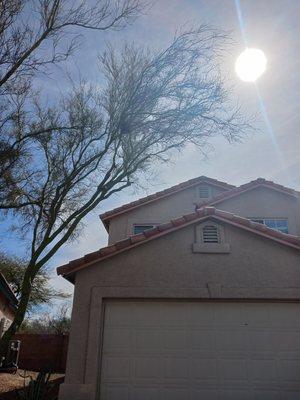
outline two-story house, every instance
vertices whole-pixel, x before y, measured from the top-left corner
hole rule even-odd
[[[238,187],[205,177],[199,177],[123,206],[100,216],[109,234],[108,246],[58,268],[58,273],[75,284],[75,290],[66,379],[60,390],[60,400],[199,400],[269,400],[299,400],[300,394],[300,193],[261,178]]]

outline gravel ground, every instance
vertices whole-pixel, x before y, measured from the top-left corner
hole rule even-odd
[[[17,393],[18,389],[22,389],[24,386],[24,376],[26,376],[25,383],[27,386],[30,379],[29,376],[33,378],[37,376],[36,372],[20,370],[15,374],[11,374],[1,373],[0,376],[0,400],[9,400],[20,399]],[[57,380],[60,384],[63,379],[64,375],[60,374],[51,374],[51,380]]]

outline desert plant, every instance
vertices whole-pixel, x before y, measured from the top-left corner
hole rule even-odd
[[[24,380],[24,385],[23,389],[19,394],[19,400],[56,400],[58,394],[54,393],[55,389],[55,383],[50,381],[51,373],[49,372],[39,372],[35,379],[31,376],[26,376],[26,374],[23,376]],[[28,386],[26,386],[26,380],[28,377],[30,380]]]

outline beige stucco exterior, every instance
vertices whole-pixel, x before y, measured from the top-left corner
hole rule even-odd
[[[289,234],[300,236],[300,198],[298,198],[261,186],[219,203],[215,205],[216,208],[231,212],[237,215],[247,218],[285,218],[288,220]]]
[[[300,251],[226,223],[223,223],[224,237],[230,248],[230,252],[225,254],[209,254],[193,253],[192,248],[195,239],[196,225],[189,226],[143,244],[128,251],[81,270],[76,273],[75,291],[66,378],[60,392],[60,400],[68,400],[99,399],[98,393],[100,382],[100,370],[103,324],[103,304],[106,299],[192,299],[202,301],[216,301],[220,300],[233,301],[300,301]],[[292,205],[289,199],[279,197],[272,204],[269,211],[267,207],[262,211],[276,212],[281,209],[281,216],[288,216]],[[251,201],[255,201],[255,194],[253,193],[244,199],[245,204],[251,205]],[[246,207],[233,203],[231,207],[240,207],[239,212],[247,212]],[[299,229],[298,223],[292,221],[292,229]],[[259,212],[255,205],[249,212]],[[283,214],[284,207],[287,203],[289,206]]]
[[[289,233],[300,236],[300,199],[263,186],[259,186],[229,199],[218,202],[215,206],[216,208],[234,213],[240,216],[248,218],[288,218]],[[123,239],[133,234],[133,228],[134,224],[157,224],[166,222],[179,216],[194,212],[196,204],[200,203],[199,194],[199,185],[198,185],[154,202],[146,204],[117,216],[111,219],[109,227],[109,245]],[[212,198],[225,191],[224,189],[210,184],[211,190]]]
[[[201,184],[189,188],[181,191],[156,201],[144,205],[122,214],[112,219],[111,219],[109,227],[109,245],[123,239],[133,234],[133,228],[134,224],[153,224],[157,225],[161,223],[167,222],[176,217],[196,211],[195,210],[196,205],[201,200],[199,196],[199,188]],[[210,187],[211,196],[214,197],[226,190],[219,186],[204,184]]]

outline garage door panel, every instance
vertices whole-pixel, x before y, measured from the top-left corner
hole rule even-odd
[[[282,328],[283,327],[296,329],[300,330],[299,309],[299,303],[276,303],[276,306],[270,302],[267,306],[269,311],[270,321],[270,325],[274,327]]]
[[[184,350],[187,348],[187,334],[185,330],[179,329],[174,328],[173,330],[167,329],[163,330],[163,328],[162,328],[164,335],[164,349],[169,350],[167,349],[173,350],[171,349]]]
[[[300,388],[300,361],[298,360],[281,360],[278,364],[278,371],[279,377],[281,381],[285,381],[286,383],[290,382],[294,382],[298,384]]]
[[[174,302],[166,303],[160,303],[159,307],[156,307],[154,302],[151,307],[154,307],[154,311],[160,318],[158,323],[163,327],[179,327],[186,326],[187,320],[187,312],[186,308],[183,303]]]
[[[214,349],[215,341],[214,335],[212,330],[206,330],[208,329],[204,330],[191,330],[186,332],[187,340],[189,344],[189,348],[193,351],[199,350],[206,351],[211,351]]]
[[[281,331],[276,334],[277,338],[276,345],[277,351],[285,352],[287,351],[292,352],[296,352],[294,351],[300,352],[300,341],[299,339],[300,335],[300,331]],[[300,318],[300,315],[297,317]]]
[[[151,329],[147,330],[143,329],[140,329],[133,332],[133,350],[137,351],[141,349],[143,350],[147,349],[150,351],[160,350],[163,348],[165,340],[164,337],[164,332],[156,329],[157,330]]]
[[[218,351],[242,351],[248,349],[248,336],[246,330],[221,330],[223,329],[217,330],[217,328],[214,332],[215,342],[215,349]]]
[[[194,303],[190,303],[185,307],[186,311],[186,321],[187,327],[196,329],[199,328],[206,327],[210,327],[214,325],[215,317],[215,309],[212,304],[207,303],[207,307],[200,307],[198,306],[198,302],[192,302]]]
[[[283,400],[281,395],[280,392],[276,391],[273,391],[262,389],[258,390],[255,390],[252,392],[253,400]]]
[[[270,359],[266,360],[262,359],[257,359],[255,360],[248,360],[247,365],[248,372],[249,374],[249,378],[257,384],[261,381],[264,385],[266,383],[264,382],[276,381],[277,379],[277,366],[275,362],[274,364],[274,359]]]
[[[120,399],[129,400],[129,387],[126,385],[115,385],[111,386],[106,384],[107,385],[104,385],[101,391],[101,399],[106,400],[118,400]]]
[[[106,351],[117,352],[117,353],[122,349],[130,349],[131,347],[131,340],[132,333],[131,329],[127,328],[111,328],[107,327],[106,334]]]
[[[112,301],[105,304],[105,312],[101,374],[100,400],[166,400],[170,399],[191,400],[233,400],[237,399],[266,400],[291,400],[300,398],[300,332],[299,325],[300,305],[291,303],[257,303],[165,301]]]
[[[299,400],[299,391],[291,391],[287,390],[285,391],[281,391],[281,395],[280,400]]]
[[[246,317],[248,321],[254,324],[257,323],[259,326],[263,326],[265,322],[269,324],[270,317],[270,313],[273,307],[273,303],[264,303],[265,307],[262,307],[262,303],[254,302],[252,303],[241,303],[242,305],[243,315],[245,319]]]
[[[208,400],[221,400],[220,398],[219,391],[211,389],[196,389],[191,393],[190,398],[190,400],[199,400],[203,399]]]
[[[243,380],[247,380],[247,364],[246,360],[242,359],[221,359],[218,364],[219,370],[219,374],[220,380],[228,380],[241,382],[239,381]],[[243,381],[242,384],[244,384]]]
[[[133,387],[130,394],[130,400],[159,400],[159,388],[155,388],[147,386],[144,386],[140,387]]]
[[[272,352],[277,350],[278,348],[279,341],[278,340],[278,335],[269,331],[266,330],[262,331],[256,331],[250,330],[252,331],[248,334],[249,338],[249,351],[258,352],[256,351],[263,352]]]
[[[161,358],[141,357],[136,359],[134,362],[135,368],[135,378],[144,380],[151,379],[159,380],[162,376],[162,362]]]
[[[198,359],[192,359],[191,364],[192,369],[191,372],[191,378],[198,381],[197,383],[199,384],[199,381],[214,381],[216,380],[218,376],[217,367],[217,361],[216,359],[200,358]]]
[[[257,400],[253,397],[253,393],[252,392],[248,390],[244,390],[240,389],[240,390],[233,389],[227,390],[226,389],[221,391],[219,399],[222,400]]]
[[[161,390],[160,400],[179,400],[188,399],[189,393],[189,392],[188,388],[171,387],[167,387]]]
[[[114,379],[118,381],[120,380],[124,380],[127,382],[131,375],[130,366],[130,359],[127,357],[116,357],[106,356],[103,363],[103,379],[105,380],[109,380]]]
[[[215,317],[214,322],[214,326],[219,327],[217,326],[226,327],[235,327],[239,328],[239,327],[244,325],[247,320],[243,308],[239,307],[233,307],[229,309],[228,308],[226,304],[227,303],[219,303],[219,307],[214,307],[214,313]]]
[[[113,327],[132,327],[133,324],[135,324],[135,319],[133,314],[132,313],[128,313],[128,306],[126,302],[110,302],[109,307],[105,307],[105,326],[106,328]],[[134,305],[130,306],[130,310],[131,309],[135,306]]]
[[[189,375],[188,368],[189,362],[187,358],[175,357],[171,358],[168,358],[164,360],[164,377],[167,379],[183,380],[187,379]]]
[[[132,316],[131,317],[134,321],[134,325],[138,328],[148,327],[155,328],[159,328],[162,323],[162,311],[157,307],[155,303],[142,302],[140,303],[135,303],[130,306]],[[147,316],[145,319],[145,315]]]

